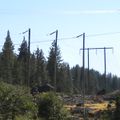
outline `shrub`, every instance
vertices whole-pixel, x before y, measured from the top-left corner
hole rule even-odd
[[[37,97],[38,113],[38,117],[41,117],[45,119],[46,120],[68,120],[68,116],[69,114],[67,110],[63,107],[63,103],[62,102],[54,93],[50,92],[48,93],[43,93],[38,96]]]
[[[28,93],[27,95],[24,90],[21,89],[23,88],[16,87],[8,84],[2,83],[0,83],[0,115],[1,119],[5,120],[10,119],[14,120],[16,116],[21,115],[25,115],[27,113],[36,113],[33,111],[37,111],[37,109],[35,105],[32,101],[32,95],[31,97]]]
[[[114,114],[114,119],[112,120],[120,120],[120,96],[117,96],[116,99],[116,108]]]

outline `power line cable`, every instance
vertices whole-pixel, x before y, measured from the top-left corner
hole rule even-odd
[[[120,34],[120,32],[111,32],[107,33],[103,33],[97,34],[86,35],[86,37],[97,37],[102,36],[111,35]],[[45,43],[53,41],[53,39],[51,40],[43,40],[39,41],[31,42],[31,44],[41,43]],[[57,40],[61,40],[59,41],[64,40],[77,39],[77,36],[73,37],[60,38]],[[13,44],[16,45],[21,45],[17,43],[18,44]],[[0,45],[0,46],[4,46],[2,45]]]
[[[111,32],[107,33],[103,33],[97,34],[86,35],[86,37],[93,37],[102,36],[109,35],[120,34],[120,32]],[[57,40],[64,40],[77,39],[78,36],[74,36],[76,37],[72,37],[60,38]],[[45,42],[43,43],[52,41],[54,40],[43,40],[41,41],[32,42],[32,44],[36,43],[40,43]]]

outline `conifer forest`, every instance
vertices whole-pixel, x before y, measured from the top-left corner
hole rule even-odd
[[[44,57],[44,52],[41,48],[37,48],[34,52],[31,52],[29,48],[29,44],[24,37],[20,46],[17,53],[14,52],[14,44],[10,35],[10,31],[8,29],[5,40],[0,53],[0,120],[77,120],[82,119],[87,120],[85,119],[92,120],[119,120],[120,116],[119,114],[120,112],[120,100],[119,96],[120,92],[119,93],[120,85],[120,78],[110,73],[106,75],[99,72],[93,69],[87,70],[89,69],[81,67],[77,65],[70,67],[69,63],[63,61],[60,48],[58,45],[56,47],[56,40],[52,41],[47,58]],[[48,85],[53,89],[40,91],[37,89],[45,85]],[[97,106],[96,109],[91,108],[93,104]],[[83,87],[83,76],[85,81]],[[83,75],[83,68],[85,73]]]
[[[29,55],[28,44],[24,37],[23,40],[19,48],[17,53],[14,52],[14,43],[12,42],[12,38],[10,37],[10,33],[8,30],[4,44],[0,53],[0,79],[1,81],[15,85],[17,85],[33,87],[37,85],[43,85],[48,83],[54,86],[54,74],[55,54],[55,41],[52,42],[49,50],[49,54],[46,59],[44,56],[44,52],[42,49],[38,48],[34,52]],[[82,72],[83,68],[78,65],[76,65],[71,68],[70,69],[69,63],[63,61],[61,54],[60,48],[61,47],[57,46],[56,61],[56,91],[60,92],[71,93],[80,93],[82,89],[82,80],[83,76]],[[106,83],[105,80],[105,75],[100,73],[97,71],[93,69],[88,70],[86,67],[85,72],[85,80],[86,78],[85,84],[86,94],[95,94],[99,91],[103,89],[105,89],[105,83],[107,84],[106,86],[106,90],[107,92],[111,92],[120,88],[120,78],[115,75],[112,75],[112,73],[107,74],[106,77]],[[88,73],[89,71],[89,75],[88,77]],[[88,82],[88,78],[89,76],[89,80]]]

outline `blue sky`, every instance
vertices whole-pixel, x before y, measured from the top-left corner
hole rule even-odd
[[[116,34],[112,34],[112,33],[120,32],[120,1],[118,0],[61,0],[22,0],[10,0],[12,1],[4,0],[0,0],[0,41],[1,49],[5,39],[7,30],[10,30],[12,40],[14,44],[21,44],[24,35],[18,34],[25,31],[29,28],[31,28],[32,35],[31,38],[31,42],[39,41],[37,43],[31,44],[31,52],[35,51],[37,47],[43,50],[46,57],[48,56],[49,48],[51,46],[51,42],[55,37],[55,35],[50,36],[46,35],[58,29],[59,34],[57,38],[67,38],[76,36],[84,32],[86,33],[86,47],[114,47],[114,52],[111,50],[107,50],[107,73],[110,72],[119,76],[120,76],[120,37],[120,33]],[[61,50],[62,58],[72,66],[78,64],[82,67],[82,52],[79,51],[80,48],[82,48],[82,37],[77,39],[58,40],[58,44]],[[102,73],[104,72],[104,61],[103,50],[98,51],[94,51],[90,51],[90,68],[94,68]],[[104,33],[111,33],[111,34],[105,35],[92,36],[90,35],[101,34]],[[15,45],[15,51],[17,52],[19,45]],[[87,53],[86,55],[86,68],[87,66]],[[39,42],[42,41],[47,41],[48,42]],[[27,39],[27,33],[26,36],[26,41]]]

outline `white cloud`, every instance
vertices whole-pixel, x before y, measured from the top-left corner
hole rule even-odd
[[[69,15],[73,15],[86,14],[107,14],[120,13],[120,9],[114,9],[112,10],[76,10],[68,11],[64,11],[64,14]]]

